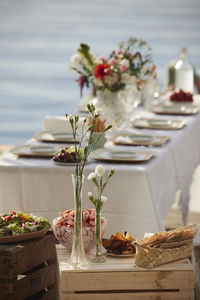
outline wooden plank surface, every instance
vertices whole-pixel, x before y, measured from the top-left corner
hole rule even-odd
[[[188,289],[192,290],[194,287],[194,280],[193,271],[163,271],[139,272],[135,271],[131,272],[123,272],[119,272],[91,273],[75,273],[61,274],[61,291],[96,291],[129,290],[159,290],[166,289],[171,290],[184,289]]]
[[[61,245],[60,244],[56,246],[58,259],[61,272],[67,274],[71,272],[73,273],[76,272],[108,272],[119,271],[117,272],[123,271],[130,272],[134,271],[141,272],[145,271],[149,272],[154,271],[193,271],[193,266],[189,260],[190,259],[186,259],[180,260],[162,265],[152,269],[148,269],[136,266],[134,256],[132,257],[122,257],[124,258],[116,257],[109,257],[109,255],[106,259],[106,262],[99,264],[92,263],[88,262],[88,265],[87,270],[77,270],[79,271],[74,270],[70,271],[71,270],[67,270],[67,262],[69,257],[69,253],[66,252],[65,248]]]
[[[150,300],[148,299],[155,300],[194,300],[194,295],[193,291],[186,291],[184,292],[151,292],[121,293],[111,293],[107,294],[103,293],[93,294],[62,294],[61,299],[62,300],[114,300]]]

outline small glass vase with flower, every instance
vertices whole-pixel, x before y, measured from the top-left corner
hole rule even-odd
[[[105,257],[106,251],[103,247],[102,244],[101,220],[101,210],[105,201],[107,201],[107,197],[103,196],[102,194],[109,180],[115,172],[116,171],[112,168],[103,181],[103,177],[105,176],[105,170],[102,165],[97,165],[94,172],[90,173],[88,177],[88,180],[92,180],[97,188],[97,196],[95,196],[90,192],[89,191],[88,196],[92,203],[94,204],[95,208],[95,237],[96,241],[95,245],[90,251],[90,260],[93,262],[97,263],[105,261]]]
[[[98,110],[95,110],[95,106],[92,104],[88,104],[87,107],[89,112],[91,116],[91,124],[89,125],[87,124],[87,120],[85,117],[81,128],[78,127],[79,121],[79,117],[65,114],[70,123],[72,128],[73,135],[75,141],[77,138],[77,133],[78,129],[81,133],[79,143],[74,145],[74,150],[76,157],[76,161],[75,174],[72,174],[72,179],[74,191],[74,209],[75,213],[74,220],[74,226],[73,239],[72,250],[70,258],[67,265],[68,269],[83,269],[87,267],[87,261],[83,245],[82,234],[82,190],[84,179],[84,175],[83,173],[85,165],[92,150],[98,140],[94,141],[93,135],[95,124],[99,116]],[[102,130],[101,135],[108,130],[113,126],[109,125]],[[99,135],[99,139],[102,137]]]

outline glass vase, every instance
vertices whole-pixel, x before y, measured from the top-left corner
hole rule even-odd
[[[105,118],[106,122],[107,125],[112,124],[112,129],[117,129],[122,123],[124,119],[124,104],[118,92],[110,92],[104,93],[106,92],[97,91],[97,95],[96,96],[93,100],[92,102],[95,106],[97,108],[101,108],[103,111],[102,117]]]
[[[101,214],[99,210],[97,209],[96,208],[95,225],[95,245],[90,251],[90,261],[96,263],[104,262],[105,261],[105,257],[107,252],[105,248],[102,245],[102,238],[101,221]]]
[[[80,176],[72,175],[72,179],[74,192],[74,208],[75,212],[74,221],[74,228],[73,239],[72,250],[68,265],[69,270],[70,269],[85,269],[87,266],[87,260],[84,249],[82,235],[82,188],[84,180],[84,176]]]

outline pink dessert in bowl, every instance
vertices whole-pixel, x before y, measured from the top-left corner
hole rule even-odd
[[[73,237],[74,227],[74,214],[75,216],[74,210],[67,210],[60,214],[60,216],[53,220],[53,230],[58,242],[64,246],[68,252],[71,252],[72,248]],[[95,209],[90,209],[86,210],[82,210],[82,231],[83,241],[85,252],[88,252],[95,244]],[[105,231],[106,225],[106,219],[103,217],[101,217],[101,237],[103,237]]]

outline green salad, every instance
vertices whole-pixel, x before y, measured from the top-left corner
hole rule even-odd
[[[16,213],[14,210],[12,213],[6,214],[0,214],[0,237],[11,236],[21,235],[22,234],[35,232],[47,229],[51,227],[51,226],[48,220],[43,218],[44,217],[38,217],[32,214],[27,214],[20,212],[20,211]]]

